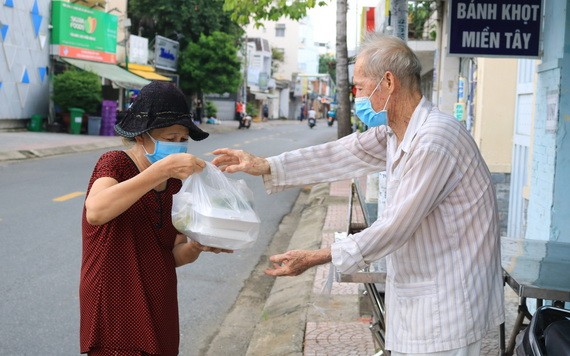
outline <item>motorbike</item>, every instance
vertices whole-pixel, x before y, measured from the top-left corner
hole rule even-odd
[[[551,306],[544,306],[537,309],[525,331],[520,342],[515,349],[515,355],[520,356],[524,355],[537,356],[564,355],[570,354],[570,310],[560,308]]]
[[[335,112],[331,110],[327,114],[327,125],[330,127],[332,127],[334,123],[336,114]]]
[[[250,128],[252,119],[251,116],[247,115],[240,117],[238,129],[244,128],[248,129]]]
[[[316,119],[314,118],[309,118],[308,120],[308,124],[311,129],[316,125]]]

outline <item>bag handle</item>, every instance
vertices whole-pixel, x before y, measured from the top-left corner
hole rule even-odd
[[[217,169],[219,172],[219,170],[216,166],[209,162],[204,162],[206,163],[206,165],[203,171],[199,173],[195,173],[190,175],[190,176],[183,180],[183,183],[181,188],[180,191],[186,191],[191,181],[192,177],[196,177],[194,176],[205,172],[211,174],[215,174]]]

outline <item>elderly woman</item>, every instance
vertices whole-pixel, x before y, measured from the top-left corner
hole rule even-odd
[[[420,87],[421,64],[411,49],[398,38],[370,33],[362,45],[354,67],[354,83],[356,88],[355,113],[369,129],[362,133],[355,133],[333,142],[285,153],[264,159],[239,150],[219,149],[213,162],[229,172],[243,171],[255,175],[262,175],[268,192],[276,192],[288,187],[326,181],[343,180],[385,170],[387,174],[387,205],[377,220],[368,228],[326,248],[313,251],[291,251],[270,258],[275,264],[265,272],[272,276],[297,275],[313,266],[331,262],[343,273],[353,273],[373,261],[386,256],[387,268],[386,293],[386,348],[392,351],[392,355],[480,355],[482,339],[486,332],[504,321],[502,274],[500,260],[500,244],[495,194],[489,171],[473,139],[460,122],[439,110],[422,95]]]
[[[80,284],[80,352],[92,355],[178,355],[179,341],[176,267],[196,261],[202,251],[221,252],[232,252],[208,247],[189,241],[175,230],[171,221],[172,196],[181,189],[181,180],[201,171],[206,164],[203,160],[186,152],[189,138],[198,142],[209,136],[194,124],[183,93],[173,85],[162,82],[152,82],[143,88],[133,105],[120,115],[114,130],[128,141],[129,147],[123,151],[110,151],[101,156],[94,169],[88,185],[82,220],[83,250]]]

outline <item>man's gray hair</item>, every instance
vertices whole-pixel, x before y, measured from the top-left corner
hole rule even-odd
[[[368,32],[365,36],[359,48],[357,59],[362,60],[362,67],[366,76],[379,81],[384,75],[386,71],[391,71],[398,79],[406,90],[421,91],[421,64],[418,58],[412,50],[399,38],[382,34],[378,32]]]

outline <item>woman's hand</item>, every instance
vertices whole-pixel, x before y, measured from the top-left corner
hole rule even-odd
[[[172,251],[175,259],[176,267],[178,267],[195,261],[199,257],[200,253],[205,252],[211,252],[216,254],[223,253],[233,253],[233,251],[231,250],[224,249],[207,246],[205,246],[193,240],[189,240],[186,236],[182,234],[178,234],[175,243],[175,245]]]
[[[193,155],[186,153],[178,153],[176,154],[172,154],[160,160],[150,167],[156,166],[159,167],[162,171],[167,173],[169,178],[175,178],[183,180],[195,173],[198,173],[202,171],[206,165],[205,161]]]
[[[208,246],[203,245],[195,241],[190,241],[187,243],[193,243],[197,249],[201,250],[201,252],[209,252],[217,254],[222,253],[233,253],[233,250],[219,248]]]
[[[242,150],[238,150],[225,148],[217,149],[212,152],[213,154],[218,156],[213,159],[212,163],[220,168],[224,172],[230,173],[243,172],[256,176],[262,175],[270,173],[270,166],[268,161],[264,158],[256,156]]]

